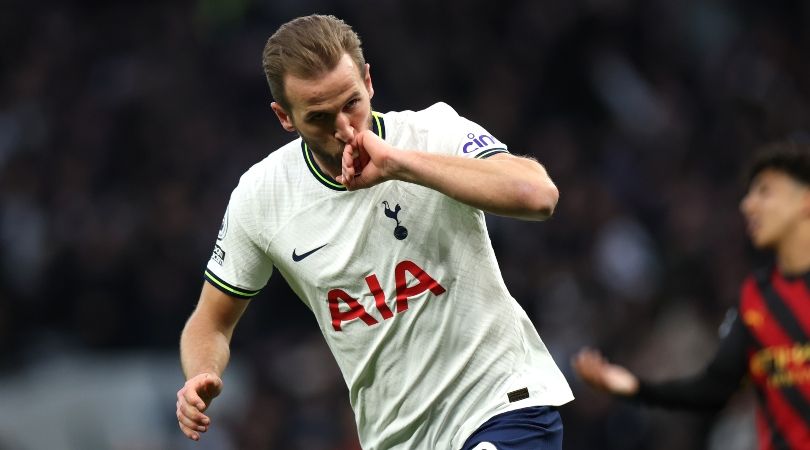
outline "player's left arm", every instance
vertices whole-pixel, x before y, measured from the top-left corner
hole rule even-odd
[[[336,179],[350,190],[362,189],[390,180],[399,180],[418,184],[438,191],[461,202],[494,214],[530,220],[544,220],[551,216],[558,201],[559,192],[544,167],[535,160],[504,153],[497,154],[485,159],[477,159],[415,151],[405,151],[394,148],[370,131],[366,131],[357,135],[352,143],[345,147],[342,162],[342,174]]]
[[[719,348],[708,365],[695,374],[671,379],[667,381],[657,382],[648,381],[640,378],[622,366],[610,363],[596,350],[586,348],[579,351],[572,361],[572,366],[579,377],[594,388],[622,397],[632,398],[644,403],[663,407],[710,411],[714,411],[723,407],[738,388],[746,375],[747,369],[747,350],[749,336],[739,318],[735,317],[730,327],[730,331],[722,338]]]
[[[696,410],[716,410],[722,407],[739,387],[747,375],[748,369],[747,348],[749,348],[750,336],[738,314],[733,320],[726,335],[721,339],[719,347],[712,359],[704,369],[693,375],[661,382],[652,382],[641,379],[636,398],[644,402],[667,407],[684,408]]]

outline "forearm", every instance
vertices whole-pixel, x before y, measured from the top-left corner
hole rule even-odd
[[[722,338],[719,348],[710,362],[702,371],[693,376],[661,383],[641,382],[636,398],[647,403],[668,407],[696,409],[719,409],[739,387],[747,372],[747,362],[746,351],[748,335],[738,318],[734,318],[728,334]]]
[[[230,336],[223,332],[207,325],[194,314],[188,321],[182,333],[180,343],[181,362],[184,375],[188,379],[202,373],[212,373],[221,376],[229,360],[230,354]]]
[[[461,202],[494,214],[530,220],[545,220],[552,214],[558,199],[558,190],[541,164],[529,159],[506,155],[497,155],[487,159],[471,159],[453,156],[441,155],[418,151],[397,151],[390,156],[392,178],[421,185],[438,191]]]
[[[660,383],[641,382],[635,398],[645,403],[662,407],[701,410],[716,410],[721,408],[738,387],[738,383],[734,383],[708,373],[704,372],[691,377]]]

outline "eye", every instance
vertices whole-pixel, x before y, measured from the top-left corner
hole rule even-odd
[[[324,120],[326,116],[324,113],[320,112],[316,112],[311,114],[307,116],[307,120],[310,122],[317,122],[322,121]]]
[[[346,109],[352,109],[358,105],[360,100],[356,98],[355,98],[351,100],[346,104]]]

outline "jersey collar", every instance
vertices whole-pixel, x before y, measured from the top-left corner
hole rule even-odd
[[[312,153],[302,138],[301,140],[301,146],[304,159],[309,170],[312,174],[320,183],[329,188],[336,191],[346,191],[346,188],[329,175],[318,166]],[[372,131],[382,139],[386,138],[384,119],[382,114],[376,112],[372,112]]]

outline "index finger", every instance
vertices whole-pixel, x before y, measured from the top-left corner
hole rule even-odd
[[[196,391],[197,390],[187,387],[182,390],[182,396],[181,400],[190,405],[196,407],[199,411],[203,412],[206,408],[205,403]]]
[[[347,144],[344,148],[341,160],[342,172],[344,182],[346,183],[350,182],[354,175],[354,150],[351,145]]]

